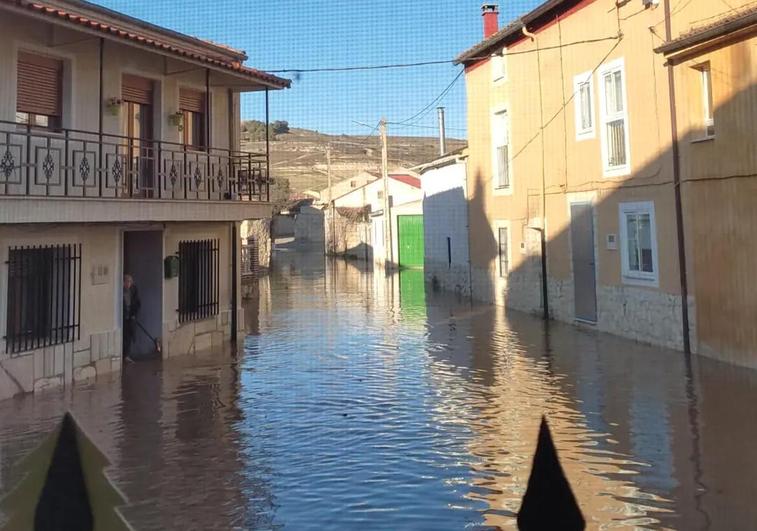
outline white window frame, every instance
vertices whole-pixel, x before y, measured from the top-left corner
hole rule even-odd
[[[491,55],[491,65],[492,81],[495,83],[500,83],[507,80],[506,50],[504,47],[502,50]]]
[[[629,113],[628,111],[626,74],[625,70],[624,59],[620,58],[604,65],[599,69],[597,81],[600,95],[600,122],[603,172],[605,177],[618,177],[630,174],[631,162]],[[623,118],[626,160],[623,166],[609,166],[608,155],[607,123]],[[623,112],[607,114],[607,100],[604,79],[605,75],[617,72],[621,72],[621,81]]]
[[[705,62],[695,67],[698,72],[702,97],[702,114],[703,134],[702,139],[708,140],[715,137],[714,102],[712,91],[712,74],[711,67],[709,62]]]
[[[626,284],[659,287],[659,273],[660,267],[656,234],[655,210],[653,201],[643,201],[641,202],[627,202],[619,204],[619,229],[620,239],[619,244],[621,252],[621,269],[623,282]],[[650,218],[650,239],[651,243],[653,272],[632,271],[629,266],[627,219],[627,214],[648,214]]]
[[[491,116],[491,133],[492,137],[491,146],[492,174],[492,186],[495,195],[511,195],[513,192],[513,184],[512,147],[509,114],[508,109],[504,107],[493,110]],[[498,186],[499,165],[498,148],[503,145],[508,145],[508,182],[507,186]],[[507,143],[503,144],[498,141],[506,136]]]
[[[594,92],[593,72],[590,71],[577,75],[573,79],[575,116],[576,141],[578,141],[596,138],[596,120]],[[590,110],[591,126],[588,128],[582,128],[582,118],[583,114],[581,94],[580,89],[583,84],[588,84],[590,99]]]

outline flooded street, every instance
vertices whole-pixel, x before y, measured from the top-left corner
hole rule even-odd
[[[279,252],[273,272],[259,282],[259,296],[247,303],[245,321],[250,334],[240,354],[220,352],[127,366],[123,374],[88,385],[0,402],[0,489],[4,494],[18,478],[10,466],[34,448],[68,408],[112,463],[107,473],[130,501],[122,512],[135,529],[472,529],[511,528],[527,483],[541,415],[547,416],[563,466],[591,529],[620,527],[692,529],[746,529],[757,520],[757,445],[757,373],[698,358],[687,364],[683,355],[553,323],[547,328],[540,320],[425,290],[421,271],[386,277],[353,263],[329,262],[319,256]]]

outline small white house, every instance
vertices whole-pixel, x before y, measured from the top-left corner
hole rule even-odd
[[[421,175],[423,198],[424,238],[425,248],[425,274],[426,280],[446,290],[459,292],[466,295],[470,295],[470,278],[468,232],[468,195],[466,185],[466,170],[467,148],[440,158],[418,168]]]
[[[330,241],[332,231],[337,238],[348,240],[350,249],[368,249],[370,252],[352,253],[357,256],[371,260],[382,266],[422,266],[423,247],[422,226],[422,195],[420,177],[417,173],[400,167],[389,174],[387,186],[391,217],[391,227],[385,227],[384,214],[385,201],[384,196],[384,181],[378,177],[339,196],[334,197],[334,206],[336,213],[334,223],[339,225],[339,231],[334,231],[327,212],[326,241]],[[358,221],[353,221],[351,230],[338,220],[340,211],[350,213],[358,210],[364,210],[367,217],[367,222],[361,216]],[[387,229],[391,231],[392,248],[388,250],[385,242]],[[331,245],[327,244],[327,249],[340,249],[339,245]],[[403,243],[406,249],[403,254]],[[413,231],[418,232],[414,237]]]

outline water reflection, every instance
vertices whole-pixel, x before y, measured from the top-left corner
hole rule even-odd
[[[137,529],[234,528],[428,529],[511,528],[527,483],[541,414],[547,415],[565,471],[591,528],[628,527],[695,529],[747,528],[757,517],[752,499],[757,472],[755,449],[757,381],[756,373],[695,359],[689,365],[680,353],[650,348],[505,311],[424,289],[422,272],[408,271],[393,275],[373,272],[362,263],[326,262],[323,257],[285,252],[277,254],[271,275],[260,280],[246,309],[245,324],[250,333],[243,353],[221,352],[131,366],[121,376],[72,390],[52,392],[0,403],[0,490],[10,488],[9,466],[34,447],[68,407],[111,460],[110,475],[131,500],[124,512]]]

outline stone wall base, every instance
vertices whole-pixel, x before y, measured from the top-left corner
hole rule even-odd
[[[468,265],[454,264],[450,265],[446,262],[440,262],[427,259],[424,266],[426,283],[430,284],[435,288],[469,297],[471,296],[470,273]]]
[[[122,349],[121,330],[117,329],[107,332],[98,333],[71,343],[55,345],[16,355],[0,358],[0,400],[13,397],[18,394],[34,392],[57,387],[70,383],[94,379],[100,376],[121,370],[122,364],[121,353]]]
[[[231,339],[231,310],[226,310],[221,312],[216,316],[208,319],[179,324],[178,322],[164,323],[164,332],[165,342],[163,346],[163,357],[167,358],[179,356],[217,348],[222,346]],[[240,308],[237,315],[238,331],[242,329],[241,337],[243,337],[244,310]]]
[[[683,350],[681,298],[677,295],[665,293],[655,289],[633,286],[601,286],[597,286],[597,322],[593,325],[582,323],[580,325],[641,342],[678,350]],[[472,285],[472,297],[479,301],[503,306],[528,313],[538,314],[542,312],[542,297],[541,274],[532,267],[525,267],[510,274],[507,280],[497,278],[493,271],[474,267],[471,271]],[[569,323],[576,323],[574,303],[574,288],[573,281],[548,277],[548,290],[550,315],[553,319]],[[692,346],[696,345],[695,329],[695,302],[691,298],[689,302]]]

